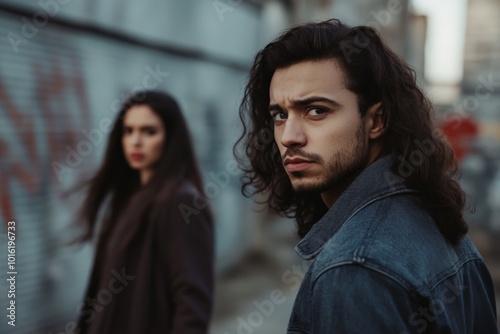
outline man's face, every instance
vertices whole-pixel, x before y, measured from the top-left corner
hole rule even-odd
[[[346,88],[343,71],[334,59],[323,61],[306,61],[275,71],[270,86],[270,111],[275,123],[274,128],[275,140],[280,152],[286,173],[290,178],[293,187],[296,191],[321,192],[335,191],[338,186],[342,188],[344,183],[368,164],[368,132],[359,112],[356,94]]]

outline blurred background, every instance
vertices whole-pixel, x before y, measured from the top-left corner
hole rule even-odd
[[[462,183],[475,207],[475,213],[469,215],[470,235],[487,262],[500,294],[500,23],[500,1],[496,0],[284,0],[280,1],[250,0],[144,0],[85,0],[0,0],[0,254],[7,254],[6,223],[15,219],[17,228],[16,257],[16,328],[8,326],[4,314],[0,323],[0,333],[68,333],[84,293],[93,256],[93,246],[66,246],[75,231],[72,227],[82,193],[69,197],[64,195],[75,183],[89,177],[99,165],[106,145],[106,122],[114,119],[119,105],[132,92],[145,88],[165,89],[177,98],[188,120],[206,182],[210,181],[210,173],[223,173],[233,158],[232,147],[239,133],[238,109],[248,72],[256,52],[284,29],[299,23],[336,17],[351,25],[369,25],[378,29],[395,50],[415,68],[420,84],[435,104],[437,121],[452,143],[462,166]],[[217,260],[217,290],[212,333],[284,333],[295,295],[307,265],[293,252],[297,239],[293,221],[269,215],[252,201],[241,196],[239,177],[232,175],[230,180],[210,202],[216,216]],[[7,310],[6,286],[7,264],[6,255],[0,262],[0,309]],[[280,294],[279,302],[269,302],[275,294]]]

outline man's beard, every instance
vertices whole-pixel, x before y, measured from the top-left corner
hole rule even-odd
[[[297,185],[292,185],[295,191],[302,193],[312,193],[317,194],[332,188],[337,183],[359,173],[366,166],[368,159],[368,145],[366,139],[367,135],[364,128],[364,122],[362,122],[356,132],[355,141],[351,143],[333,155],[327,165],[326,175],[321,179],[316,182],[304,183],[300,183]],[[292,172],[291,174],[299,180],[306,176],[307,172]],[[315,155],[317,163],[323,163],[322,157]]]

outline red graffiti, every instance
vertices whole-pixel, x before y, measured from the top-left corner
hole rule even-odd
[[[0,207],[5,225],[10,220],[14,220],[16,216],[11,196],[13,183],[19,184],[28,195],[35,196],[41,193],[43,182],[49,177],[54,180],[55,176],[50,167],[51,162],[61,158],[66,154],[64,148],[67,144],[71,146],[76,143],[81,129],[90,125],[90,113],[86,87],[84,81],[81,65],[77,56],[72,56],[70,70],[64,70],[59,59],[52,56],[49,60],[49,66],[43,66],[37,61],[32,62],[32,71],[35,83],[35,87],[32,92],[36,102],[27,106],[15,103],[8,86],[8,82],[0,75],[0,108],[14,129],[14,133],[9,136],[11,141],[14,139],[22,147],[21,151],[12,152],[6,138],[0,138],[0,152],[2,171],[0,182]],[[48,150],[41,152],[39,148],[42,142]]]

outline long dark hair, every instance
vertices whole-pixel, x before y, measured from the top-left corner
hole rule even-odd
[[[416,84],[415,71],[387,46],[375,30],[365,26],[350,27],[334,19],[318,23],[310,23],[294,27],[286,31],[256,55],[240,109],[240,118],[243,124],[243,133],[235,145],[234,152],[243,172],[242,193],[247,196],[256,193],[268,193],[267,204],[272,212],[286,215],[297,220],[299,236],[304,236],[318,219],[328,211],[319,195],[303,195],[294,192],[289,179],[282,165],[278,149],[274,140],[264,140],[272,136],[262,134],[274,131],[269,111],[269,90],[271,79],[276,69],[284,68],[303,61],[335,59],[346,74],[346,87],[357,95],[359,110],[363,116],[369,107],[378,102],[382,103],[384,124],[388,128],[382,138],[386,151],[395,153],[400,159],[392,167],[394,173],[403,178],[408,187],[418,190],[423,204],[436,221],[445,238],[456,245],[469,230],[463,216],[465,196],[457,181],[458,165],[452,149],[433,124],[433,107]],[[411,170],[401,168],[400,161],[412,166]]]
[[[79,240],[84,241],[94,237],[101,208],[109,195],[109,204],[104,210],[99,240],[106,240],[126,207],[132,206],[133,210],[127,210],[127,219],[133,222],[133,227],[125,238],[121,246],[125,247],[134,238],[146,221],[154,219],[154,215],[159,213],[152,208],[167,208],[176,194],[176,190],[181,183],[187,180],[202,194],[202,182],[190,136],[186,123],[177,102],[168,94],[158,91],[142,91],[134,94],[125,101],[118,113],[111,132],[102,165],[95,175],[88,182],[88,190],[81,211],[86,232]],[[139,172],[131,168],[125,158],[122,143],[124,114],[134,105],[148,105],[154,113],[160,117],[166,131],[166,139],[160,159],[155,167],[155,171],[149,182],[141,188]],[[208,206],[202,211],[211,219],[211,214]]]

